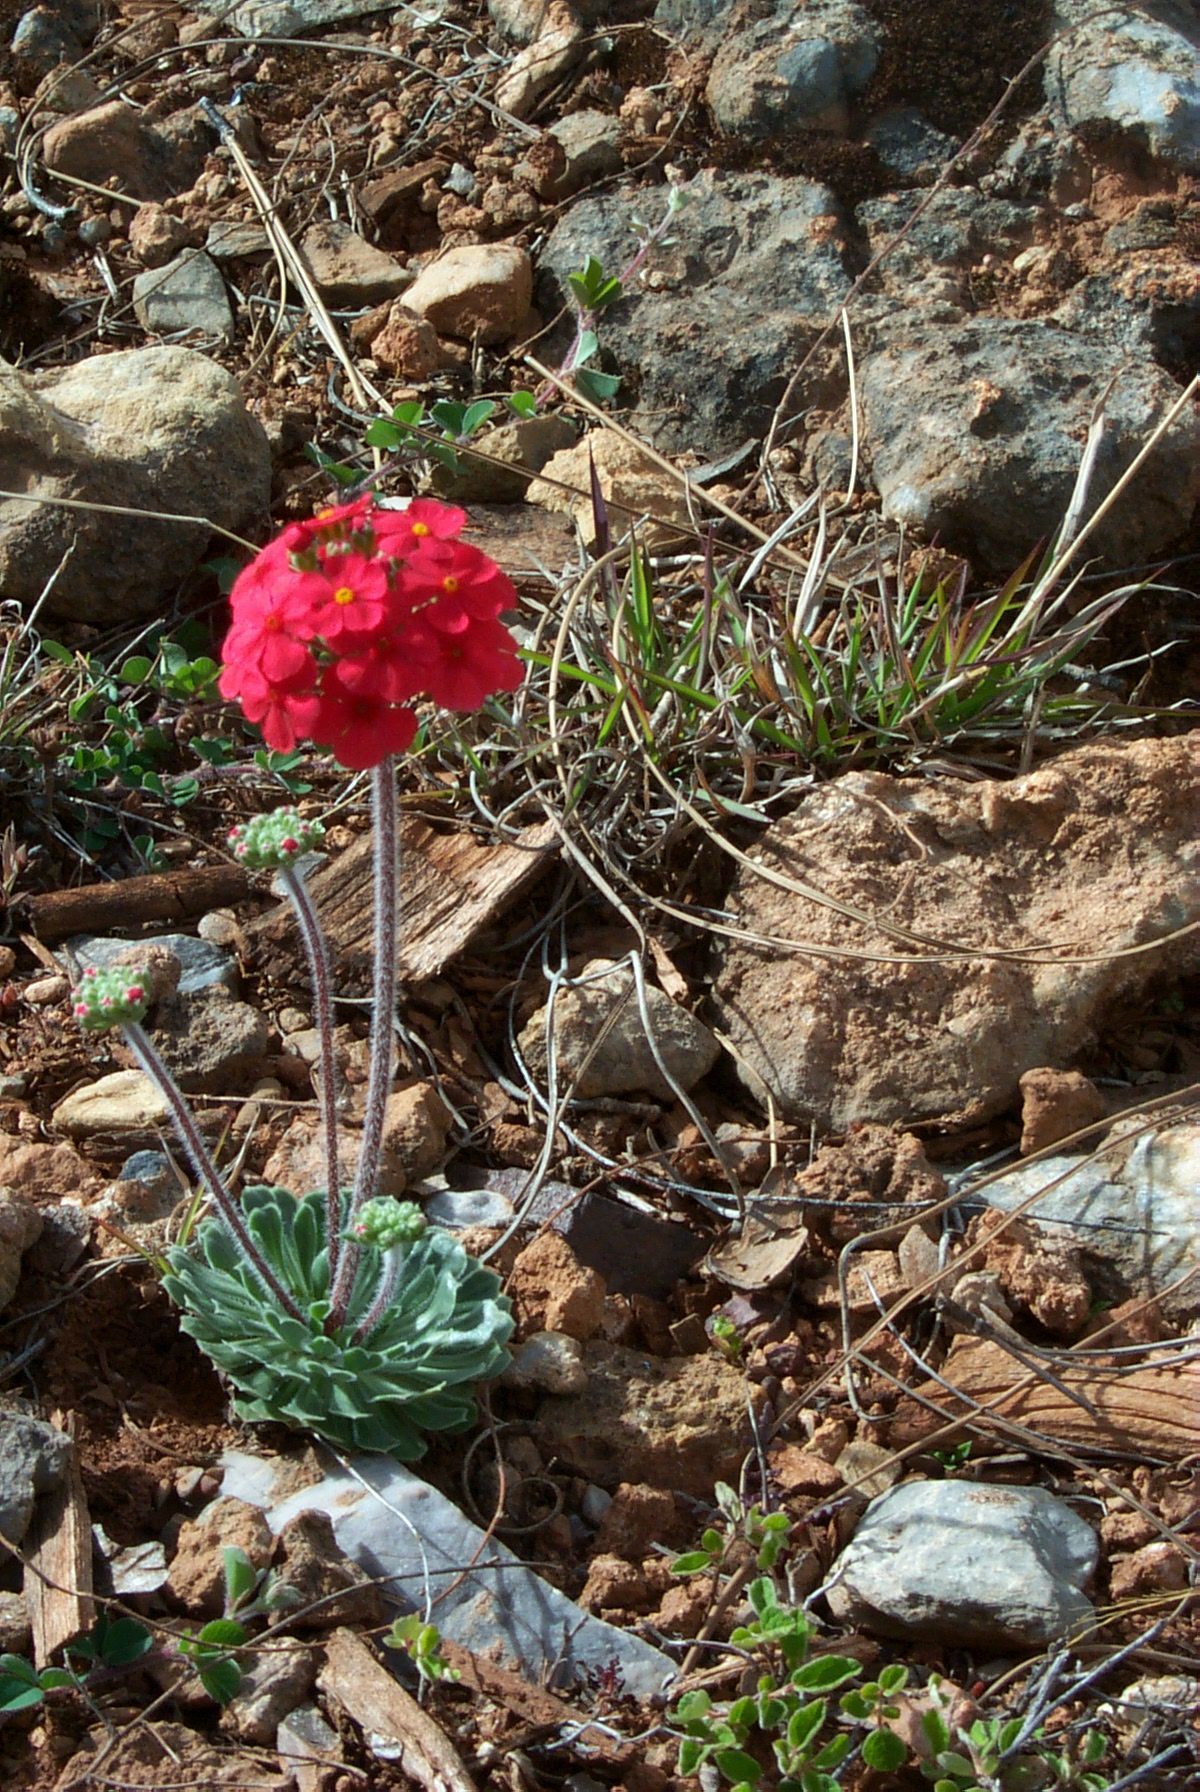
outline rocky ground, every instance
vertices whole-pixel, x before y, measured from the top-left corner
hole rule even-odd
[[[687,1792],[724,1787],[1190,1787],[1200,1771],[1198,1289],[1196,626],[1200,169],[1196,15],[1182,0],[1014,0],[969,10],[937,0],[490,1],[242,0],[219,6],[1,2],[0,199],[0,894],[0,1652],[46,1665],[101,1617],[135,1616],[154,1647],[0,1718],[4,1785],[26,1792],[106,1785]],[[427,717],[404,777],[401,1065],[384,1132],[382,1192],[413,1197],[503,1270],[519,1322],[513,1359],[467,1438],[437,1442],[420,1467],[320,1454],[292,1433],[232,1423],[226,1388],[180,1329],[155,1267],[188,1207],[162,1107],[130,1060],[74,1032],[70,981],[151,940],[168,989],[148,1020],[223,1160],[296,1190],[319,1183],[312,1009],[288,912],[230,859],[229,825],[288,795],[328,825],[316,892],[335,947],[349,1151],[361,1109],[371,957],[365,787],[313,754],[269,754],[213,691],[229,578],[272,529],[369,476],[382,493],[452,496],[519,588],[527,689],[471,718]],[[294,1588],[300,1604],[252,1624],[240,1692],[222,1707],[177,1642],[221,1610],[224,1547]],[[803,1646],[810,1690],[832,1689],[807,1758],[784,1717],[729,1708]],[[382,1638],[413,1607],[438,1626],[425,1674]]]

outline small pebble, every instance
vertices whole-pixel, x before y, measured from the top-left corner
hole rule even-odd
[[[16,964],[16,956],[12,947],[5,945],[0,945],[0,979],[7,979],[13,975]]]
[[[23,993],[27,1003],[33,1006],[43,1006],[58,1002],[68,995],[70,985],[68,979],[61,975],[52,975],[37,979],[26,986]]]
[[[112,225],[108,218],[104,216],[86,218],[79,226],[80,241],[87,247],[97,247],[107,242],[112,237]]]
[[[582,1516],[592,1525],[598,1527],[612,1503],[612,1496],[597,1485],[592,1483],[587,1486],[581,1501]]]

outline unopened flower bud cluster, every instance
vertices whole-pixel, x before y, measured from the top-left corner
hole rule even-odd
[[[238,824],[229,832],[228,841],[235,857],[251,870],[287,868],[317,847],[324,837],[325,829],[319,821],[304,819],[294,807],[284,807]]]
[[[91,968],[84,972],[75,992],[74,1014],[85,1031],[100,1031],[120,1025],[140,1023],[146,1012],[150,999],[149,979],[146,973],[130,967]]]
[[[427,1230],[427,1221],[416,1203],[399,1201],[389,1198],[375,1198],[364,1204],[355,1218],[349,1237],[385,1252],[397,1246],[415,1243]]]

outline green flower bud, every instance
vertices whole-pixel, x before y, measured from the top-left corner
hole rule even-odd
[[[403,1245],[415,1243],[426,1232],[428,1223],[416,1203],[384,1197],[370,1200],[362,1206],[347,1236],[356,1241],[384,1251]]]
[[[129,966],[117,966],[104,969],[90,968],[85,971],[75,993],[74,1013],[84,1031],[99,1031],[129,1023],[138,1023],[143,1019],[150,1001],[150,979],[148,973]]]
[[[227,836],[235,858],[252,870],[275,869],[291,866],[298,859],[315,848],[325,836],[322,823],[303,819],[294,807],[285,807],[236,825]]]

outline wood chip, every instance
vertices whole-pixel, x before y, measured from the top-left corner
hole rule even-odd
[[[1056,1356],[1050,1368],[1058,1381],[1090,1402],[1096,1417],[1044,1380],[1026,1381],[1012,1355],[991,1342],[962,1335],[955,1340],[940,1373],[947,1383],[999,1416],[1079,1451],[1091,1449],[1172,1463],[1200,1452],[1200,1362],[1192,1361],[1175,1366],[1152,1362],[1120,1374],[1116,1363],[1093,1360],[1073,1364]],[[901,1403],[889,1429],[893,1446],[920,1440],[946,1422],[926,1409],[906,1401]],[[938,1382],[927,1382],[919,1392],[955,1417],[963,1409]]]
[[[548,822],[523,831],[519,843],[481,843],[466,832],[438,833],[419,817],[403,816],[400,831],[400,978],[411,982],[434,976],[508,906],[541,871],[558,835]],[[371,986],[374,961],[372,898],[372,837],[365,835],[308,880],[344,990],[357,993]],[[302,974],[302,950],[291,908],[285,903],[246,926],[247,945],[259,970],[282,980]]]
[[[477,1792],[458,1753],[440,1728],[409,1693],[398,1684],[361,1639],[347,1628],[334,1631],[325,1645],[325,1664],[317,1679],[323,1694],[337,1701],[363,1731],[369,1746],[373,1735],[398,1745],[400,1752],[395,1764],[428,1792]]]
[[[67,1470],[60,1488],[39,1498],[27,1543],[24,1589],[32,1629],[35,1665],[40,1669],[50,1664],[57,1650],[92,1627],[94,1615],[91,1524],[74,1441],[74,1414],[54,1413],[52,1422],[73,1441]]]

